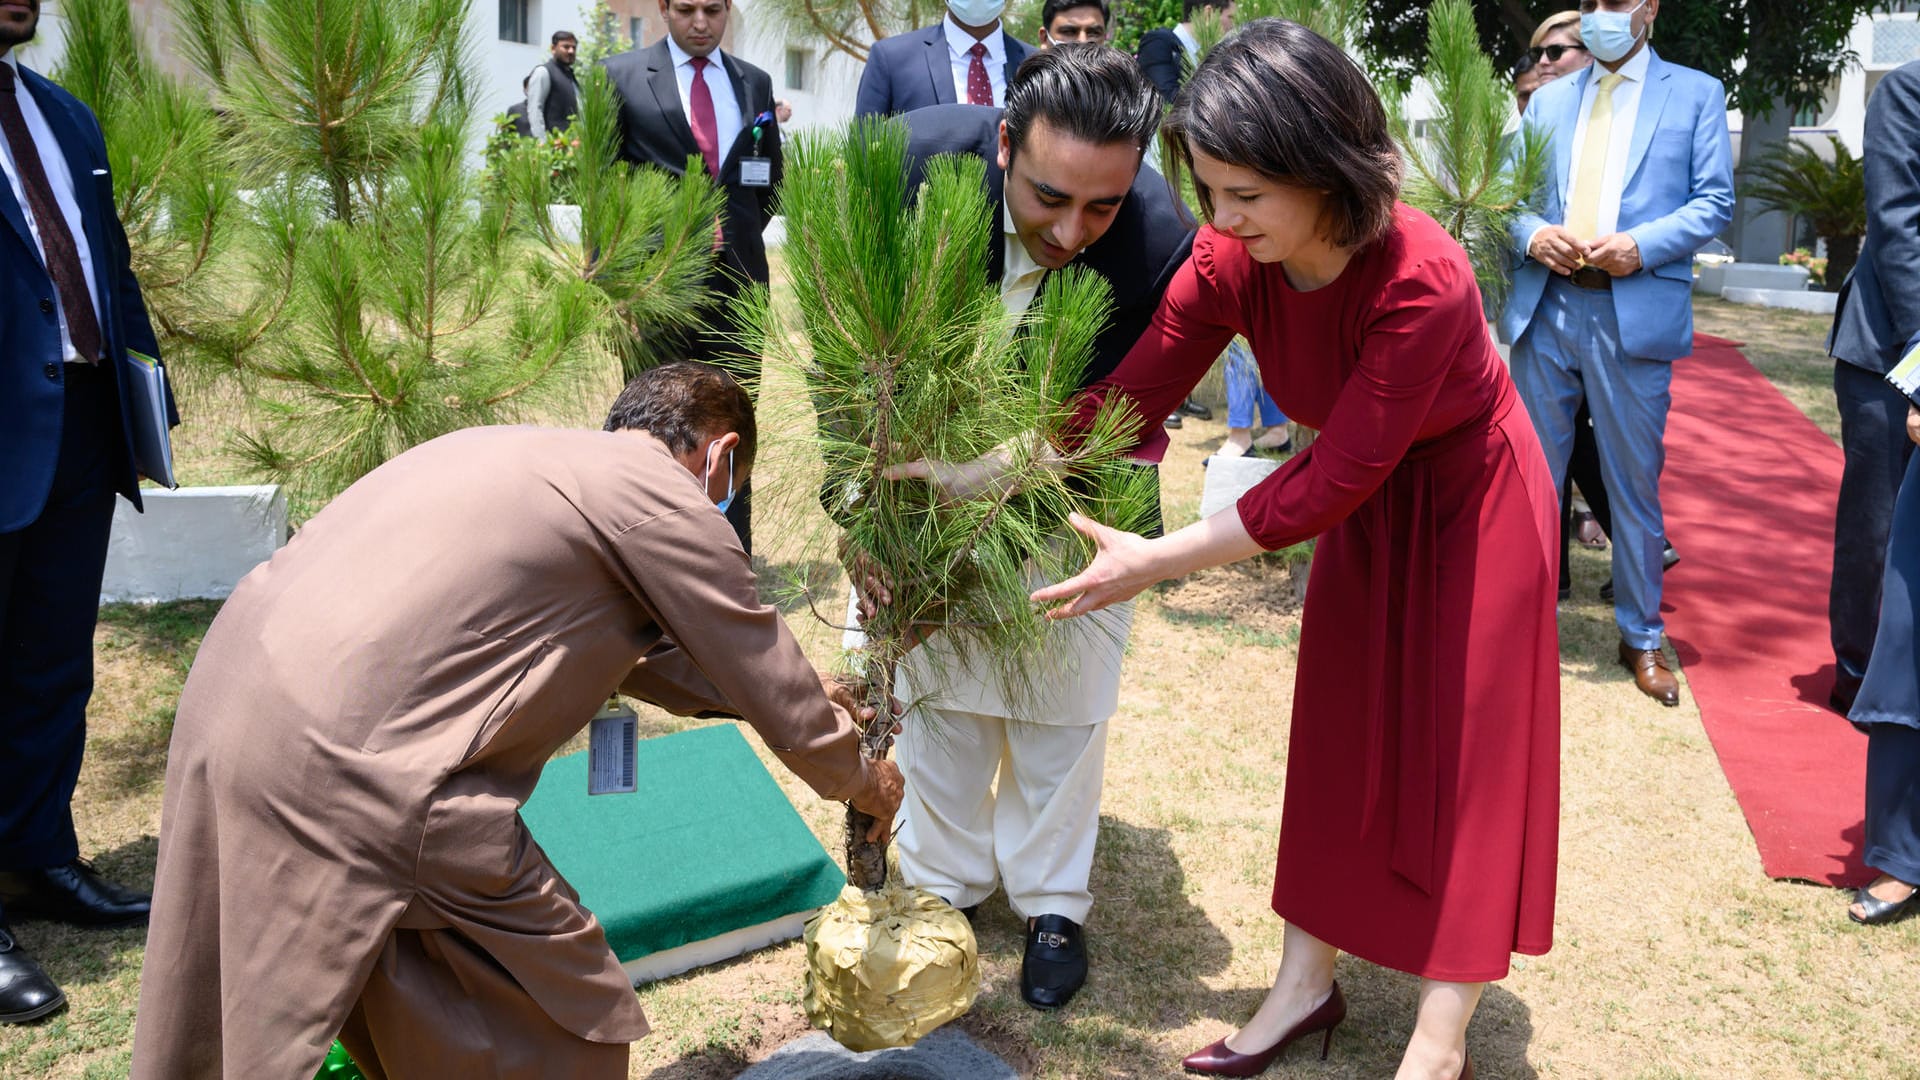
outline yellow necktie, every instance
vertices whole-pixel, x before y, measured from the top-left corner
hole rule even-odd
[[[1598,237],[1599,199],[1610,146],[1613,109],[1613,92],[1626,77],[1616,73],[1603,76],[1599,81],[1597,95],[1586,127],[1579,166],[1573,182],[1565,226],[1578,239],[1590,241]]]

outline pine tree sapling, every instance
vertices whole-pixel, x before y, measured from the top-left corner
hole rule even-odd
[[[1481,49],[1469,0],[1437,0],[1428,11],[1428,67],[1424,73],[1438,111],[1422,130],[1416,132],[1406,117],[1404,100],[1388,100],[1389,117],[1409,167],[1401,198],[1435,219],[1467,251],[1488,304],[1497,307],[1506,293],[1510,243],[1508,227],[1545,175],[1546,138],[1526,125],[1510,136],[1504,132],[1512,113],[1512,88]]]
[[[978,157],[938,157],[929,162],[917,193],[910,188],[905,124],[869,118],[832,133],[801,135],[789,145],[781,207],[787,219],[790,284],[799,319],[798,334],[785,333],[762,292],[753,318],[764,336],[768,369],[793,372],[809,391],[827,478],[825,499],[839,533],[813,537],[808,547],[823,555],[850,549],[890,582],[891,601],[865,622],[866,645],[854,669],[878,715],[862,744],[870,756],[884,756],[891,742],[894,668],[920,636],[934,632],[953,663],[994,676],[1015,694],[1042,675],[1060,629],[1039,616],[1027,598],[1037,575],[1055,581],[1088,554],[1063,525],[1070,510],[1136,530],[1151,511],[1150,481],[1125,461],[1131,425],[1119,402],[1101,411],[1084,432],[1068,440],[1075,395],[1110,302],[1105,281],[1077,269],[1054,272],[1034,310],[1018,320],[1008,314],[985,272],[989,242],[999,240]],[[809,1015],[849,1046],[874,1039],[913,1040],[971,1001],[971,989],[938,995],[943,1012],[905,1011],[914,996],[851,995],[850,986],[892,986],[898,977],[886,948],[869,957],[846,940],[845,928],[884,909],[893,925],[926,911],[913,890],[887,889],[898,901],[873,900],[886,884],[885,847],[864,842],[870,819],[849,811],[849,894],[818,922],[837,934],[829,947],[809,926]],[[945,502],[921,482],[884,479],[888,466],[924,459],[969,461],[993,450],[1004,457],[1007,472],[987,497]],[[961,971],[950,957],[921,971],[930,986]],[[932,934],[945,936],[953,924],[934,920]]]

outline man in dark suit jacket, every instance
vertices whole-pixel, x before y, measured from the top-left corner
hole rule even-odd
[[[902,663],[903,680],[939,716],[932,736],[916,723],[902,731],[900,761],[910,779],[897,846],[903,878],[967,909],[1001,886],[1013,910],[1029,920],[1021,983],[1024,1000],[1043,1010],[1064,1006],[1083,984],[1088,970],[1082,930],[1092,903],[1089,880],[1097,832],[1106,725],[1116,706],[1129,613],[1120,610],[1109,625],[1058,646],[1074,658],[1023,695],[954,658],[927,660],[945,647],[936,637]],[[1124,52],[1076,43],[1047,50],[1022,65],[1003,111],[946,104],[909,113],[912,183],[918,188],[927,160],[942,154],[968,154],[986,162],[985,186],[1001,230],[990,245],[986,272],[1010,312],[1024,311],[1044,295],[1051,272],[1072,263],[1095,271],[1113,287],[1113,312],[1099,336],[1082,386],[1109,375],[1145,332],[1175,271],[1188,259],[1194,233],[1163,178],[1140,164],[1161,114],[1156,94]],[[989,790],[1003,755],[1014,765],[997,791]]]
[[[84,722],[93,679],[93,635],[116,492],[140,507],[132,445],[129,348],[158,353],[116,212],[104,138],[92,111],[67,92],[17,62],[11,47],[34,36],[38,0],[23,7],[0,8],[0,271],[0,476],[0,665],[0,1024],[38,1019],[62,1007],[64,994],[18,946],[5,920],[12,915],[96,925],[129,925],[147,920],[149,898],[102,879],[80,855],[70,806],[84,751]]]
[[[1199,45],[1193,30],[1193,18],[1201,9],[1213,9],[1220,18],[1223,32],[1232,29],[1235,7],[1234,0],[1184,0],[1183,21],[1176,27],[1149,30],[1141,36],[1135,55],[1141,68],[1167,103],[1171,104],[1191,68],[1199,63]]]
[[[751,387],[757,386],[759,358],[740,355],[739,299],[751,283],[767,284],[769,269],[763,232],[772,213],[783,164],[771,79],[766,72],[722,51],[719,46],[731,12],[731,0],[660,0],[668,36],[648,48],[638,48],[602,61],[621,100],[622,161],[658,167],[683,176],[690,155],[700,155],[710,175],[725,190],[720,265],[707,283],[714,296],[691,340],[659,351],[727,367]],[[727,511],[743,544],[751,553],[750,488],[742,488]]]
[[[1895,69],[1881,80],[1868,103],[1864,143],[1867,231],[1858,262],[1842,287],[1828,345],[1835,360],[1834,386],[1841,422],[1844,465],[1839,497],[1829,607],[1831,637],[1837,668],[1831,705],[1846,714],[1861,684],[1876,634],[1883,572],[1894,503],[1913,448],[1905,433],[1906,399],[1882,378],[1899,359],[1904,343],[1920,331],[1920,115],[1920,60]]]
[[[1006,0],[948,0],[948,16],[936,25],[882,39],[873,44],[857,90],[855,116],[896,115],[939,104],[969,104],[999,107],[1005,105],[1005,92],[1022,62],[1036,49],[1004,33],[1001,18]]]

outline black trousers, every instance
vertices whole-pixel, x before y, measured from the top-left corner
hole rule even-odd
[[[1559,584],[1563,589],[1571,586],[1570,549],[1575,535],[1575,513],[1572,497],[1574,486],[1578,487],[1603,532],[1611,536],[1612,524],[1609,498],[1601,474],[1600,460],[1589,410],[1583,397],[1574,421],[1574,440],[1562,494],[1562,522]]]
[[[1904,431],[1908,402],[1878,374],[1839,360],[1835,363],[1834,386],[1840,419],[1844,464],[1837,506],[1833,564],[1829,602],[1830,635],[1836,662],[1835,703],[1845,706],[1853,701],[1870,658],[1878,621],[1884,567],[1895,501],[1913,448]]]
[[[93,684],[93,638],[114,505],[114,480],[125,466],[120,411],[111,365],[62,365],[65,390],[61,444],[52,488],[39,518],[21,530],[0,534],[0,870],[27,870],[61,865],[79,854],[70,806],[84,751],[86,710]]]

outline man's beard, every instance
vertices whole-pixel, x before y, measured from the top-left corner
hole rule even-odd
[[[38,11],[31,13],[26,24],[18,24],[5,20],[0,20],[0,49],[6,49],[27,43],[35,37],[37,31]]]

